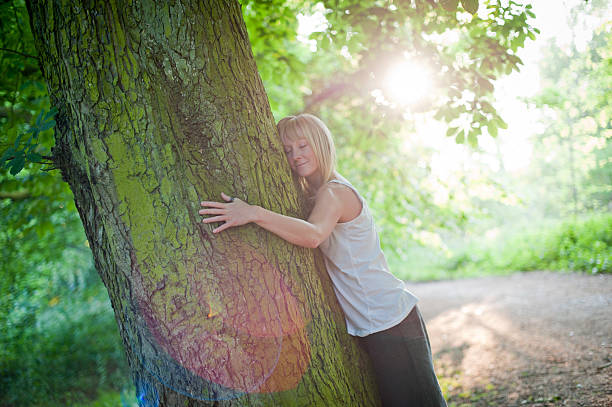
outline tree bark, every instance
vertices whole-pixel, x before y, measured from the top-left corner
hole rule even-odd
[[[113,1],[29,0],[27,4],[44,77],[48,83],[52,104],[58,108],[54,160],[73,192],[99,274],[107,287],[141,405],[298,406],[367,406],[380,404],[368,363],[347,330],[319,254],[289,244],[255,226],[236,227],[214,236],[211,225],[203,225],[198,214],[200,200],[219,200],[221,192],[293,217],[304,214],[277,136],[269,104],[254,61],[238,1]]]

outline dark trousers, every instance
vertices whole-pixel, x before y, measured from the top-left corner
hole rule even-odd
[[[375,373],[378,386],[384,407],[447,407],[434,371],[431,350],[426,328],[419,310],[416,306],[401,323],[391,328],[358,339],[370,356]]]

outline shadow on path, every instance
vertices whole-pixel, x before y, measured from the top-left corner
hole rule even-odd
[[[420,298],[420,308],[427,322],[438,375],[451,403],[479,406],[497,405],[502,406],[534,405],[541,406],[612,406],[612,366],[606,366],[612,358],[612,275],[595,276],[546,272],[532,272],[500,277],[408,284],[410,289]]]

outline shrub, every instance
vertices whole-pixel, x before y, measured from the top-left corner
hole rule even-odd
[[[447,270],[479,269],[483,272],[491,271],[496,272],[514,270],[558,270],[579,271],[593,273],[612,273],[612,214],[607,213],[587,216],[564,221],[559,223],[529,230],[524,230],[512,236],[496,240],[489,244],[474,245],[457,253],[448,260],[445,266]]]

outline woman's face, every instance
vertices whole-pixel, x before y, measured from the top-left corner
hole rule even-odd
[[[302,177],[308,177],[316,173],[319,167],[318,161],[311,146],[305,138],[301,138],[294,141],[287,140],[283,140],[284,150],[288,161],[293,172]]]

